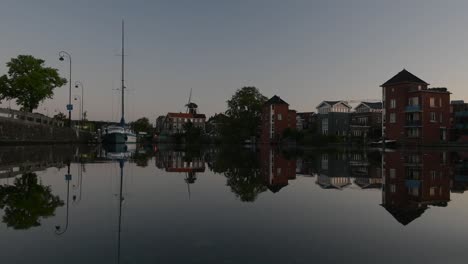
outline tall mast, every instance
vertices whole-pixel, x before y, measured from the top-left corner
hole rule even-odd
[[[122,20],[122,43],[121,48],[122,46],[121,57],[121,61],[122,59],[121,66],[121,93],[122,91],[121,98],[121,117],[120,124],[123,128],[125,126],[124,111],[124,91],[125,87],[124,80],[124,39],[124,20]]]

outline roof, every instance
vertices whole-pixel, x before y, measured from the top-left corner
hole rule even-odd
[[[324,103],[329,104],[327,105],[333,106],[340,103],[344,104],[345,106],[351,109],[352,107],[347,103],[349,102],[343,101],[322,101],[324,102],[320,103],[318,107],[316,108],[318,108]]]
[[[399,223],[400,223],[405,226],[421,216],[425,211],[428,207],[426,206],[416,207],[418,206],[398,206],[381,204]]]
[[[363,104],[369,107],[369,108],[374,109],[381,110],[382,108],[382,102],[362,102],[359,106],[362,104]]]
[[[404,83],[408,83],[406,82],[413,83],[418,83],[428,85],[430,85],[418,77],[414,75],[405,69],[403,69],[403,70],[394,76],[383,84],[380,86],[387,86],[395,84]]]
[[[266,100],[265,105],[276,104],[283,104],[290,105],[287,103],[278,96],[276,95],[275,95],[267,101]]]
[[[168,117],[172,117],[187,118],[205,118],[207,117],[203,114],[199,114],[185,113],[173,113],[169,112],[167,115]]]

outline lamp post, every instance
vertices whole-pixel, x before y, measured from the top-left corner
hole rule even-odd
[[[80,111],[79,111],[81,114],[82,110],[82,100],[81,96],[77,95],[74,95],[74,99],[75,101],[78,100],[80,101]],[[82,126],[82,119],[81,117],[81,122],[80,122]]]
[[[77,81],[75,83],[75,88],[77,88],[81,87],[81,107],[80,109],[81,121],[83,124],[84,118],[84,114],[83,116],[84,112],[84,87],[82,83],[83,82]]]
[[[64,57],[67,57],[69,61],[69,101],[67,107],[67,109],[69,113],[69,118],[68,126],[71,127],[71,113],[72,109],[71,98],[71,81],[72,83],[71,76],[71,69],[72,63],[71,56],[68,52],[62,51],[60,51],[59,54],[59,59],[60,61],[64,61]]]

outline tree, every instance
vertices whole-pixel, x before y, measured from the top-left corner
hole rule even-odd
[[[67,117],[64,113],[60,112],[56,114],[56,116],[55,114],[53,118],[58,120],[63,121],[67,120]]]
[[[234,94],[231,99],[227,101],[228,107],[226,114],[228,118],[223,128],[221,128],[221,133],[226,137],[234,138],[234,140],[241,141],[246,139],[252,136],[256,136],[261,120],[261,112],[263,104],[267,101],[267,98],[260,93],[256,87],[243,87]]]
[[[249,151],[242,148],[237,148],[232,146],[220,148],[218,153],[214,156],[213,161],[209,165],[211,170],[216,173],[223,173],[227,181],[226,183],[231,189],[235,196],[243,202],[254,202],[260,193],[265,192],[267,188],[262,178],[260,166],[258,158],[255,152]]]
[[[131,128],[136,132],[142,132],[151,133],[153,128],[149,121],[149,119],[145,117],[142,117],[135,121],[130,124]]]
[[[66,79],[60,77],[56,68],[44,67],[44,60],[35,58],[30,55],[20,55],[16,58],[12,58],[11,61],[6,64],[9,69],[8,74],[0,77],[0,99],[16,99],[16,103],[25,111],[31,112],[38,107],[39,104],[46,99],[49,99],[53,97],[53,91],[56,87],[60,87],[67,83]]]
[[[183,125],[184,134],[186,143],[195,143],[199,141],[201,137],[202,133],[202,132],[201,128],[194,126],[194,124],[193,123],[189,121]]]
[[[40,218],[48,218],[46,217],[54,216],[56,208],[64,205],[63,201],[58,197],[53,195],[50,186],[44,186],[39,183],[37,175],[34,173],[27,173],[14,180],[14,185],[6,185],[0,186],[0,208],[4,210],[3,222],[7,224],[8,227],[12,227],[15,229],[28,229],[36,226],[40,226]]]

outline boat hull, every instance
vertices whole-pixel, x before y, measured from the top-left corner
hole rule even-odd
[[[136,136],[131,134],[117,133],[111,133],[103,135],[102,142],[105,144],[121,144],[132,143],[136,143]]]

